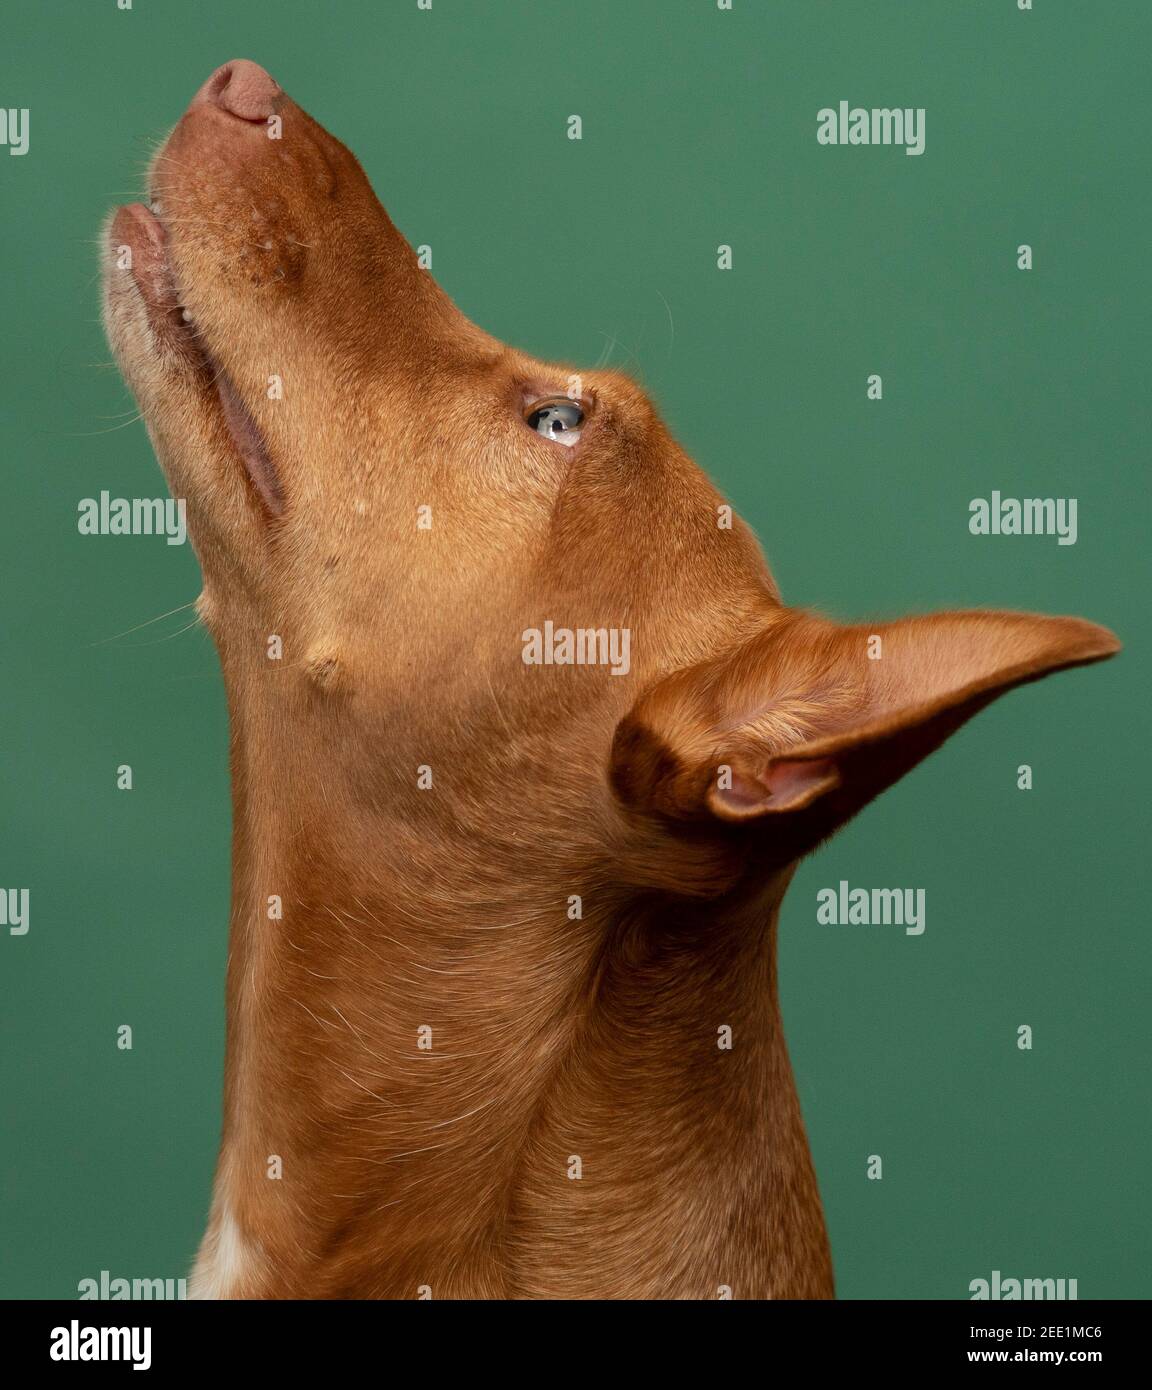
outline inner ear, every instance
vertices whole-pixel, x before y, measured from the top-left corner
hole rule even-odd
[[[722,820],[743,821],[769,813],[800,810],[840,784],[840,774],[833,760],[825,758],[800,759],[778,758],[770,760],[762,771],[737,766],[721,765],[714,785],[710,787],[707,796],[708,807]]]

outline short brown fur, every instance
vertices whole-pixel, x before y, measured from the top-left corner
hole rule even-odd
[[[827,1239],[777,1005],[775,938],[779,904],[797,860],[1005,689],[1116,651],[1112,634],[1085,621],[1011,613],[942,614],[872,627],[844,627],[784,606],[751,533],[717,525],[723,500],[672,439],[639,387],[614,371],[581,373],[588,416],[579,443],[569,450],[524,425],[523,401],[566,392],[572,368],[530,358],[482,333],[451,304],[393,226],[351,153],[280,93],[281,140],[212,99],[196,100],[153,167],[178,302],[191,312],[204,358],[166,330],[153,296],[107,260],[105,321],[175,494],[184,497],[205,583],[199,610],[220,651],[231,719],[234,851],[224,1124],[214,1208],[193,1284],[202,1297],[715,1298],[822,1298],[834,1291]],[[543,625],[629,628],[632,668],[525,665],[520,634]],[[284,504],[271,507],[240,464],[211,379],[224,370],[265,438]],[[262,73],[232,66],[259,97]],[[283,400],[268,399],[269,375],[283,378]],[[269,1155],[282,1158],[283,1178],[268,1180]]]

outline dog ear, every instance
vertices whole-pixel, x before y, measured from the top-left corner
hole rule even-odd
[[[1101,660],[1121,646],[1108,630],[1079,619],[993,611],[947,612],[877,625],[844,626],[792,610],[781,610],[751,640],[722,656],[669,675],[647,690],[616,730],[610,777],[618,798],[629,808],[681,820],[766,824],[782,835],[790,852],[803,853],[928,755],[975,713],[1005,691],[1061,669]]]

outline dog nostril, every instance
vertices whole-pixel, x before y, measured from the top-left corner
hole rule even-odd
[[[259,64],[246,60],[235,60],[224,65],[213,73],[193,98],[192,106],[213,105],[243,120],[262,123],[275,113],[282,90],[273,78]]]

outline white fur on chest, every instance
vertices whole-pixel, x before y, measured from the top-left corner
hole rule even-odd
[[[199,1252],[189,1283],[189,1299],[216,1300],[238,1297],[246,1278],[253,1268],[252,1254],[225,1200],[211,1225]]]

